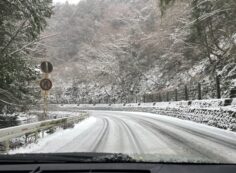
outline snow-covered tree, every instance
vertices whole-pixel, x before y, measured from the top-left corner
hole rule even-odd
[[[0,113],[3,106],[6,105],[11,106],[9,105],[14,104],[14,108],[17,105],[21,105],[25,104],[34,100],[33,96],[35,92],[31,89],[29,89],[32,81],[35,81],[38,75],[38,72],[34,64],[33,49],[35,47],[35,43],[39,38],[40,33],[42,32],[46,25],[46,18],[50,17],[52,13],[52,4],[51,0],[38,0],[34,1],[28,0],[20,1],[4,0],[0,2],[0,69],[0,89],[6,93],[10,93],[15,97],[10,97],[6,98],[6,96],[0,94]]]

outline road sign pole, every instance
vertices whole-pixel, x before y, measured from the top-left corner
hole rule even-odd
[[[43,114],[43,118],[44,120],[47,119],[47,98],[48,94],[47,91],[44,91],[44,103]]]
[[[43,62],[42,62],[40,66],[41,70],[44,74],[44,80],[43,78],[40,82],[40,86],[43,91],[43,119],[46,119],[47,117],[48,101],[48,92],[52,87],[52,83],[50,79],[49,78],[49,72],[50,74],[53,70],[53,66],[50,62],[46,61],[45,61]]]

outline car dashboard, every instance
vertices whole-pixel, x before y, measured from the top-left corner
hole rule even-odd
[[[10,173],[14,172],[19,173],[73,173],[90,173],[94,172],[99,173],[135,173],[133,172],[140,173],[236,173],[236,165],[226,164],[222,165],[212,164],[180,164],[158,163],[51,163],[47,163],[39,164],[41,163],[31,164],[19,164],[10,163],[6,164],[0,164],[0,173]]]

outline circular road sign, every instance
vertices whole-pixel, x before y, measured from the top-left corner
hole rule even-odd
[[[49,62],[49,61],[45,61],[41,63],[40,67],[42,71],[42,72],[47,73],[51,73],[53,71],[53,67],[52,63]]]
[[[40,85],[41,89],[47,91],[51,89],[52,88],[52,84],[51,80],[47,79],[43,79],[40,81]]]

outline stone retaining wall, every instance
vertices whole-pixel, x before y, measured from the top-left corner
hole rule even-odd
[[[229,130],[236,131],[236,105],[234,105],[234,101],[231,99],[217,99],[213,100],[207,100],[189,101],[169,102],[147,103],[137,103],[123,104],[115,105],[117,104],[109,105],[79,105],[77,109],[88,110],[103,110],[124,111],[131,111],[146,112],[153,113],[175,117],[186,120],[190,120],[199,123],[207,124],[207,125]]]

